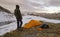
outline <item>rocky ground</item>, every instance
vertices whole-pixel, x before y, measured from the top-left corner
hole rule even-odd
[[[18,31],[18,30],[16,30],[9,33],[6,33],[4,36],[0,36],[0,37],[60,37],[60,24],[54,24],[54,23],[46,23],[47,24],[49,25],[49,28],[48,29],[45,29],[41,31],[37,30],[37,28],[39,28],[40,26],[33,27],[29,29],[23,29],[23,31]],[[45,23],[45,22],[44,22]]]

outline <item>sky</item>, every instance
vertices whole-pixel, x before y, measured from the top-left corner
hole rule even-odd
[[[14,12],[15,6],[17,4],[20,6],[20,10],[23,12],[39,12],[40,14],[41,11],[49,13],[59,12],[60,10],[60,0],[0,0],[0,6],[2,6],[7,9],[11,11],[12,12]]]

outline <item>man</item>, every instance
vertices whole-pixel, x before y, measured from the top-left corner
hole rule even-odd
[[[22,17],[21,13],[19,9],[19,5],[16,5],[16,9],[14,10],[14,14],[16,18],[17,22],[17,29],[21,28],[22,24]]]

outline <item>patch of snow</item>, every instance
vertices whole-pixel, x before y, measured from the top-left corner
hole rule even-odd
[[[23,16],[23,23],[25,20],[25,22],[33,19],[34,20],[38,20],[46,22],[55,23],[60,23],[60,20],[50,19],[45,18],[38,16],[33,16],[29,15],[27,16]]]
[[[0,36],[6,33],[11,31],[16,30],[17,27],[16,22],[13,22],[13,23],[6,25],[0,27]]]
[[[16,20],[15,17],[10,14],[9,14],[5,12],[0,12],[0,22],[9,21]]]

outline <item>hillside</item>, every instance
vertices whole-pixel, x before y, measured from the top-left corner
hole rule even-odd
[[[60,23],[60,20],[56,20],[44,18],[42,17],[32,16],[26,15],[28,16],[23,16],[23,21],[22,19],[23,22],[22,27],[31,20],[36,20],[43,21],[46,25],[47,23],[44,22],[49,22],[48,24],[48,26],[50,22],[51,23],[53,24],[51,25],[55,24],[53,25],[57,24],[58,26]],[[2,35],[6,33],[17,29],[16,28],[17,26],[15,25],[17,25],[15,18],[11,18],[8,20],[13,21],[15,20],[15,22],[13,22],[9,24],[4,25],[0,27],[1,31],[0,29],[0,35]],[[4,20],[3,19],[3,21],[4,21]],[[58,23],[59,23],[59,24],[58,24]]]
[[[12,14],[5,12],[0,11],[0,27],[4,25],[6,25],[12,23],[14,20],[13,21],[14,17]]]
[[[5,7],[0,6],[0,11],[6,12],[11,14],[11,12],[7,9],[3,8]]]
[[[53,14],[45,13],[30,13],[32,14],[27,14],[30,15],[39,16],[51,19],[59,19],[60,21],[60,13],[51,13]]]

